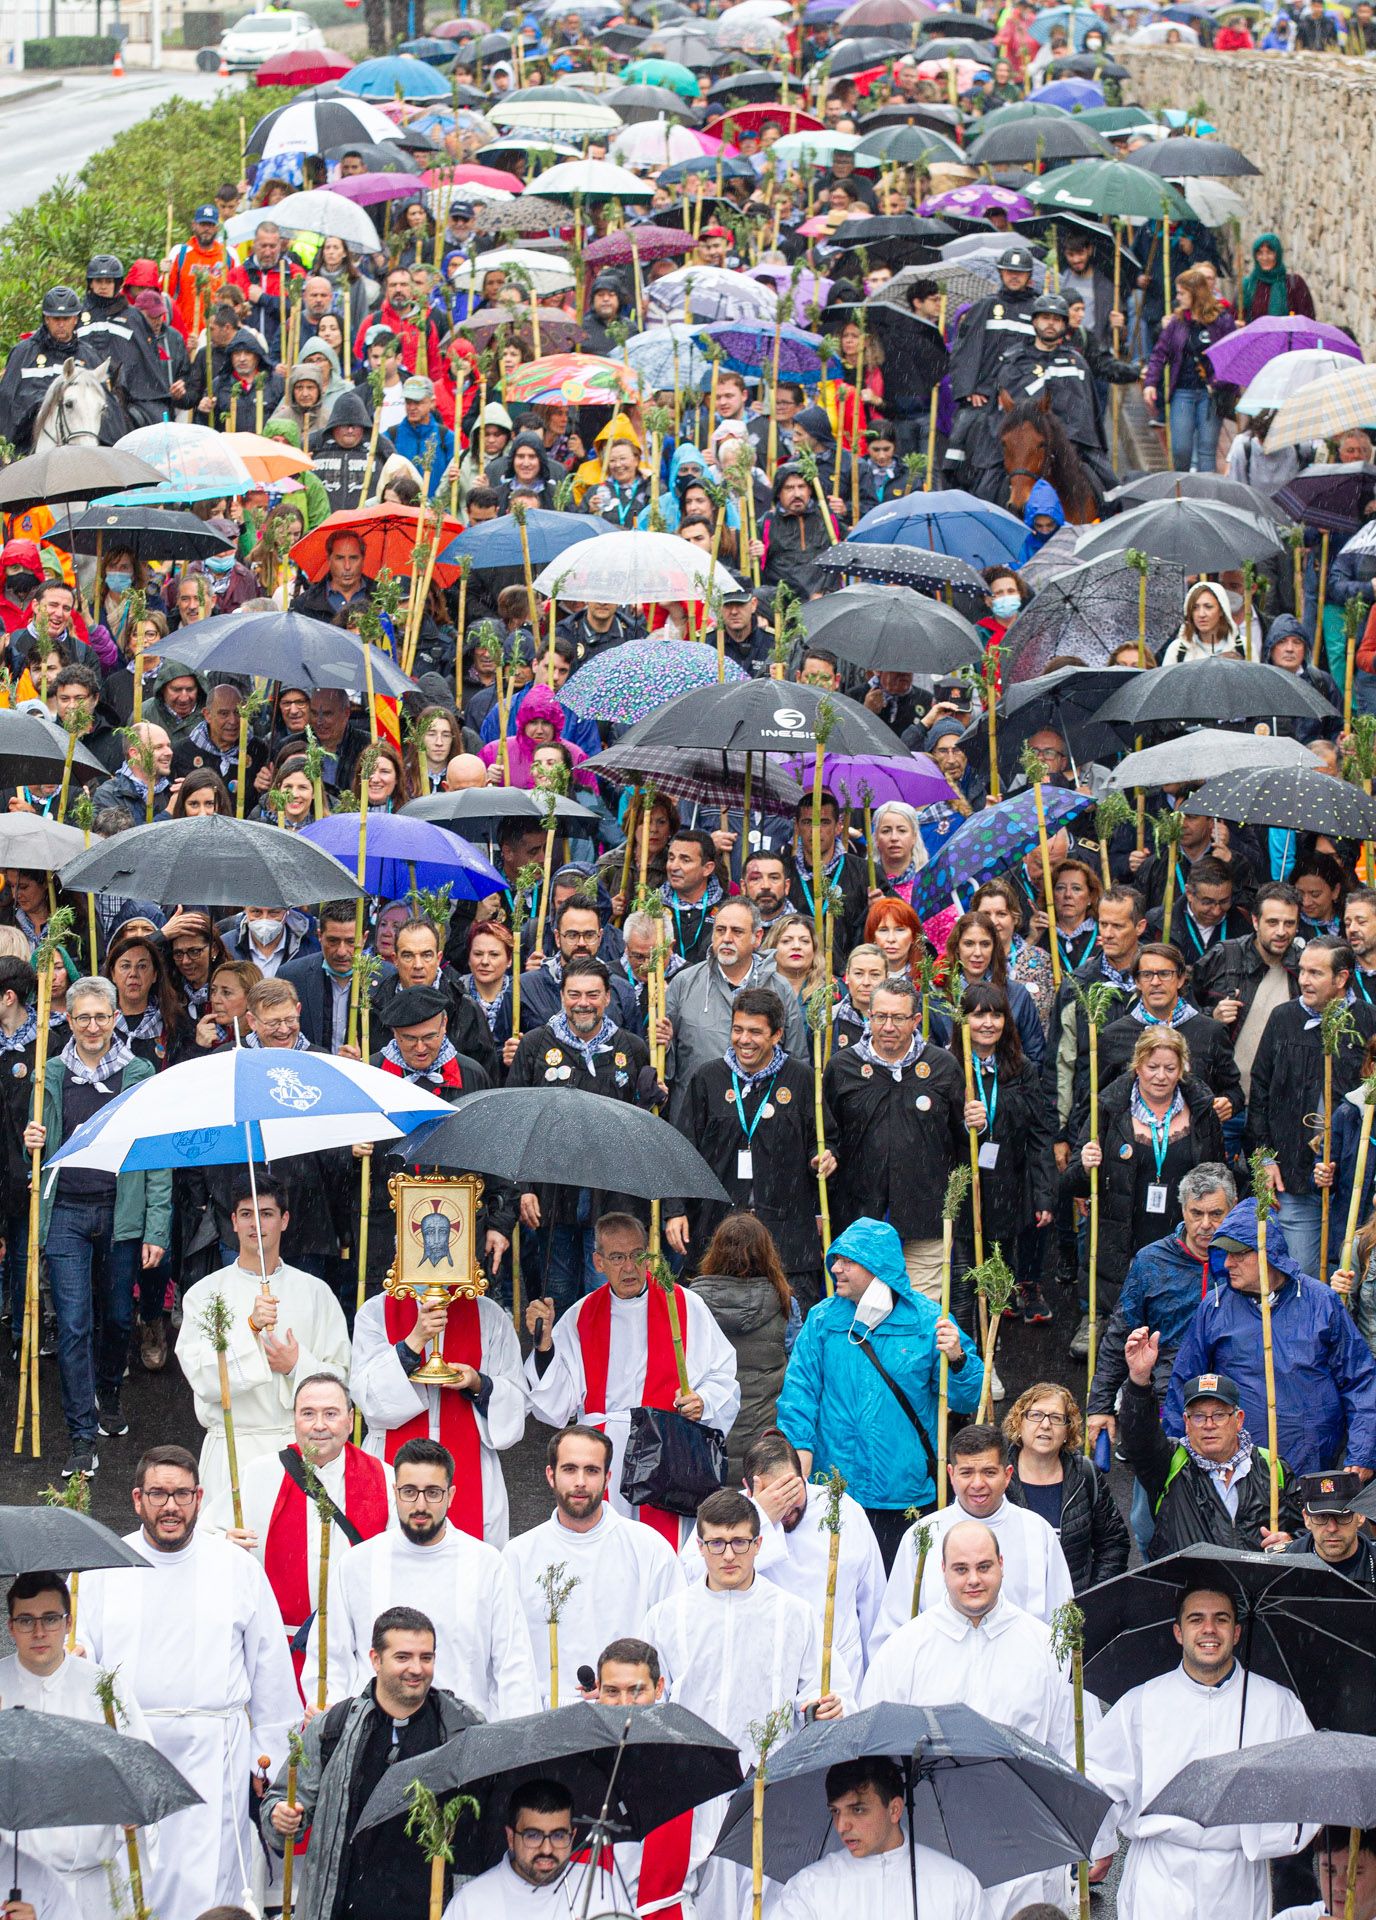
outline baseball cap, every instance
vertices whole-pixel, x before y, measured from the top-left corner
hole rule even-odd
[[[1351,1511],[1362,1486],[1359,1474],[1351,1470],[1335,1470],[1329,1472],[1304,1474],[1300,1476],[1301,1506],[1311,1513],[1346,1513]]]
[[[456,219],[473,219],[475,212],[473,204],[464,200],[456,200],[451,203],[449,210],[450,217]]]
[[[1217,1400],[1234,1409],[1240,1409],[1242,1404],[1238,1387],[1229,1377],[1220,1374],[1204,1373],[1189,1380],[1184,1384],[1182,1405],[1187,1408],[1196,1400],[1207,1398]]]
[[[721,595],[722,604],[742,605],[747,604],[755,597],[755,590],[751,586],[743,585],[727,591]]]
[[[413,374],[404,381],[402,387],[402,400],[421,400],[433,397],[435,389],[428,377]]]
[[[192,224],[211,223],[218,224],[219,216],[216,206],[212,203],[204,203],[196,208],[192,216]]]

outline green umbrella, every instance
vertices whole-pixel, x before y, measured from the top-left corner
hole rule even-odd
[[[1191,221],[1197,217],[1186,199],[1170,183],[1120,161],[1084,159],[1039,177],[1022,189],[1028,199],[1047,212],[1062,208],[1070,212],[1117,219]],[[1144,176],[1149,183],[1145,192],[1140,183]]]
[[[1152,115],[1142,108],[1133,106],[1123,107],[1105,107],[1086,109],[1078,115],[1081,120],[1105,136],[1119,135],[1140,129],[1150,129],[1158,124]]]
[[[1043,118],[1052,119],[1068,119],[1072,117],[1069,111],[1050,102],[1042,103],[1031,100],[1020,100],[998,107],[980,117],[975,127],[976,136],[992,129],[1029,119]],[[1087,114],[1076,117],[1088,118]]]
[[[683,98],[693,100],[698,98],[701,90],[698,79],[688,67],[679,63],[659,58],[645,58],[631,63],[621,74],[622,85],[641,84],[658,85],[668,88]]]

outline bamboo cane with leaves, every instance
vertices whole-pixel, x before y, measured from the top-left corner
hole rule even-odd
[[[262,686],[256,685],[240,700],[238,714],[238,751],[235,790],[235,811],[237,819],[244,820],[248,783],[248,744],[251,727],[255,718],[268,704],[268,697]]]
[[[749,1738],[758,1756],[752,1786],[752,1920],[762,1920],[764,1868],[764,1805],[769,1756],[779,1741],[793,1729],[793,1709],[791,1703],[785,1703],[769,1712],[762,1720],[750,1723]]]
[[[1083,1660],[1085,1617],[1083,1610],[1072,1601],[1067,1601],[1055,1610],[1050,1623],[1052,1651],[1059,1666],[1070,1665],[1074,1705],[1075,1743],[1075,1767],[1080,1776],[1086,1776]],[[1079,1920],[1090,1920],[1089,1862],[1082,1859],[1077,1866]]]
[[[1150,556],[1140,549],[1130,548],[1123,555],[1124,566],[1136,573],[1138,581],[1137,665],[1140,670],[1148,665],[1147,638],[1146,639],[1148,582],[1151,563]],[[1145,851],[1145,790],[1139,787],[1136,791],[1136,847],[1139,852]],[[1135,743],[1136,749],[1140,751],[1143,744],[1142,735],[1137,735]]]
[[[156,755],[151,739],[151,729],[145,722],[115,729],[116,733],[125,746],[127,763],[134,769],[145,788],[145,824],[151,824],[154,818],[157,780]]]
[[[522,931],[530,912],[530,902],[536,888],[542,884],[543,868],[535,863],[527,863],[518,870],[512,890],[511,915],[514,944],[511,972],[512,996],[512,1030],[515,1035],[520,1033],[520,987],[523,963],[522,956]]]
[[[1346,749],[1343,761],[1343,778],[1360,785],[1367,794],[1371,795],[1376,774],[1376,714],[1355,714],[1346,738]],[[1376,852],[1370,840],[1363,843],[1362,866],[1368,886],[1376,879]]]
[[[41,1452],[41,1425],[39,1395],[40,1300],[39,1281],[41,1180],[44,1146],[30,1147],[30,1184],[27,1256],[15,1453],[21,1453],[26,1412],[30,1421],[32,1458],[39,1459]],[[61,944],[71,936],[76,920],[72,909],[63,907],[52,912],[31,961],[37,976],[35,1058],[34,1062],[31,1125],[45,1124],[45,1089],[54,971],[62,963]]]
[[[842,1500],[848,1484],[838,1469],[833,1465],[824,1479],[825,1497],[818,1523],[819,1529],[828,1534],[828,1558],[824,1608],[820,1692],[824,1696],[830,1692],[835,1621],[836,1593],[843,1519]]]
[[[984,711],[987,731],[989,763],[989,800],[997,803],[1002,795],[997,747],[998,695],[1000,665],[1003,648],[994,642],[986,648],[977,666],[962,671],[960,677],[978,691]]]
[[[559,1705],[559,1651],[558,1628],[563,1609],[572,1593],[581,1583],[577,1577],[569,1574],[565,1561],[548,1565],[537,1577],[537,1583],[544,1598],[547,1629],[550,1677],[548,1706],[555,1710]]]
[[[1085,987],[1072,976],[1071,983],[1079,1013],[1084,1018],[1087,1028],[1090,1085],[1089,1100],[1090,1143],[1099,1144],[1099,1035],[1114,1012],[1121,990],[1106,982],[1097,982]],[[1100,1167],[1096,1164],[1090,1168],[1088,1277],[1088,1380],[1092,1385],[1097,1362],[1098,1319],[1097,1294],[1100,1206]],[[1086,1435],[1085,1451],[1090,1452],[1091,1442]]]
[[[285,1804],[289,1811],[296,1812],[299,1771],[305,1757],[304,1743],[299,1732],[293,1727],[288,1733],[287,1781]],[[285,1839],[281,1887],[281,1920],[292,1920],[294,1868],[294,1862],[297,1845],[297,1834],[292,1830]]]
[[[1169,944],[1175,902],[1179,845],[1183,834],[1184,814],[1180,809],[1172,807],[1155,816],[1153,822],[1154,841],[1157,857],[1165,861],[1166,865],[1162,912],[1162,941]]]
[[[1123,794],[1115,791],[1107,793],[1097,803],[1094,810],[1094,830],[1099,849],[1103,884],[1106,889],[1113,884],[1109,856],[1110,843],[1117,830],[1132,820],[1134,811]]]
[[[1376,1117],[1376,1073],[1362,1081],[1362,1111],[1353,1183],[1346,1219],[1340,1261],[1340,1270],[1347,1283],[1346,1299],[1350,1312],[1354,1306],[1352,1289],[1356,1280],[1353,1270],[1354,1249],[1366,1180],[1366,1170],[1374,1121]],[[1335,1290],[1340,1290],[1337,1285],[1338,1276],[1334,1275]]]
[[[124,1829],[130,1896],[134,1920],[151,1920],[150,1912],[146,1902],[137,1827],[128,1824]],[[117,1689],[117,1669],[103,1669],[98,1673],[95,1688],[96,1697],[100,1704],[106,1726],[116,1732],[127,1729],[128,1717]]]
[[[1259,1298],[1262,1326],[1264,1374],[1267,1408],[1270,1496],[1270,1532],[1279,1532],[1279,1494],[1280,1488],[1277,1401],[1276,1397],[1270,1276],[1267,1248],[1267,1221],[1276,1201],[1270,1178],[1270,1168],[1274,1163],[1274,1152],[1266,1147],[1258,1147],[1250,1157],[1251,1184],[1255,1203],[1260,1291]]]
[[[541,825],[544,835],[542,875],[534,950],[538,955],[543,953],[557,823],[557,802],[567,794],[569,777],[567,767],[542,768],[533,796],[542,808]]]
[[[818,986],[805,999],[804,1010],[812,1038],[814,1117],[817,1153],[816,1168],[825,1282],[828,1296],[834,1294],[834,1282],[826,1260],[831,1244],[831,1235],[828,1176],[825,1170],[829,1154],[826,1144],[823,1086],[823,1028],[830,1026],[831,1012],[829,998],[823,986]]]
[[[316,1681],[316,1710],[324,1712],[327,1697],[328,1609],[332,1530],[335,1506],[317,1472],[315,1448],[302,1446],[303,1477],[306,1496],[315,1506],[320,1527],[320,1539],[317,1571],[316,1628],[318,1647],[318,1661]]]
[[[198,1329],[216,1353],[221,1408],[235,1529],[242,1530],[244,1524],[228,1360],[228,1351],[233,1320],[233,1313],[222,1292],[217,1291],[208,1298]]]
[[[824,765],[827,744],[837,723],[838,715],[836,707],[829,697],[824,696],[819,702],[813,722],[814,746],[811,791],[811,823],[809,851],[813,890],[813,927],[816,952],[821,957],[824,947],[824,926],[823,867],[821,845],[821,823]]]
[[[39,1502],[49,1507],[61,1508],[84,1515],[90,1513],[91,1482],[85,1474],[74,1474],[60,1487],[51,1484],[40,1491]],[[79,1598],[79,1571],[72,1571],[69,1581],[70,1607],[66,1649],[70,1654],[76,1647]]]
[[[972,1170],[962,1163],[953,1167],[949,1175],[943,1200],[942,1265],[940,1311],[942,1318],[949,1318],[951,1302],[954,1237],[956,1223],[972,1187]],[[946,1467],[949,1432],[949,1359],[943,1350],[939,1357],[936,1501],[938,1510],[945,1508],[947,1494]]]
[[[911,1618],[916,1618],[921,1610],[921,1594],[926,1566],[935,1536],[935,1524],[924,1517],[917,1507],[909,1507],[905,1512],[905,1517],[914,1523],[915,1570],[911,1596]]]
[[[1000,1244],[996,1242],[989,1256],[966,1275],[987,1309],[988,1323],[984,1351],[984,1375],[977,1421],[983,1421],[991,1417],[995,1349],[1002,1315],[1012,1299],[1016,1284],[1014,1276],[1002,1256]]]
[[[1324,1167],[1332,1167],[1333,1087],[1334,1062],[1346,1047],[1360,1055],[1363,1043],[1345,999],[1340,995],[1328,1003],[1321,1014],[1319,1035],[1323,1061],[1322,1149],[1321,1162]],[[1326,1285],[1329,1277],[1332,1187],[1331,1182],[1321,1188],[1320,1281]]]
[[[412,1779],[407,1790],[408,1814],[405,1827],[406,1836],[416,1841],[430,1870],[430,1879],[427,1920],[441,1920],[444,1908],[444,1879],[446,1867],[452,1863],[454,1836],[460,1819],[466,1812],[476,1819],[481,1811],[477,1801],[468,1795],[456,1795],[444,1802],[420,1779]]]
[[[1045,763],[1029,743],[1024,748],[1022,756],[1022,770],[1033,790],[1036,811],[1043,896],[1048,925],[1048,943],[1054,986],[1060,989],[1062,972],[1043,792],[1046,775]]]

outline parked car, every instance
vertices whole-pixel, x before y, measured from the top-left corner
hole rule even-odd
[[[323,50],[326,45],[324,35],[308,14],[300,11],[275,9],[245,15],[233,24],[223,36],[219,50],[231,71],[254,70],[271,56],[298,49]]]

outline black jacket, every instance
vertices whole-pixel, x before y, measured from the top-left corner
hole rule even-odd
[[[119,390],[132,426],[146,425],[169,419],[171,410],[169,375],[148,320],[119,293],[109,300],[95,298],[89,291],[75,337],[99,358],[110,358],[110,384]]]
[[[1131,1552],[1131,1538],[1111,1490],[1108,1475],[1099,1471],[1083,1454],[1063,1448],[1061,1456],[1064,1473],[1061,1518],[1058,1535],[1076,1593],[1125,1571]],[[1011,1502],[1024,1508],[1028,1505],[1018,1472],[1019,1444],[1010,1449],[1014,1472],[1006,1493]]]
[[[825,590],[833,578],[816,564],[821,555],[834,544],[815,498],[810,499],[804,515],[786,514],[776,509],[767,516],[762,528],[762,536],[766,549],[761,575],[763,585],[775,587],[786,584],[801,598],[808,599]]]
[[[315,463],[314,472],[327,491],[331,513],[356,509],[360,503],[364,477],[367,468],[372,415],[367,399],[355,389],[338,396],[331,409],[328,425],[311,435],[309,451]],[[352,449],[343,449],[333,437],[335,430],[344,426],[359,426],[365,429],[364,438]],[[372,472],[374,480],[385,461],[396,451],[389,437],[380,430]]]
[[[1026,1058],[1015,1072],[999,1071],[996,1076],[997,1096],[986,1072],[986,1094],[994,1108],[993,1126],[979,1135],[980,1150],[993,1145],[998,1149],[996,1165],[980,1169],[982,1235],[986,1247],[997,1241],[1010,1257],[1019,1231],[1039,1211],[1053,1211],[1056,1205],[1057,1175],[1052,1151],[1053,1135],[1052,1115],[1043,1081]],[[972,1207],[968,1198],[957,1222],[957,1235],[962,1248],[973,1245]]]
[[[1348,1578],[1376,1589],[1376,1546],[1365,1532],[1359,1530],[1354,1551],[1348,1561],[1341,1563],[1328,1563]],[[1314,1554],[1316,1550],[1312,1534],[1306,1529],[1297,1534],[1284,1551],[1291,1554]]]
[[[833,929],[833,974],[839,976],[853,947],[862,942],[869,906],[867,870],[864,857],[846,852],[830,882],[841,892],[840,910]],[[789,898],[792,909],[810,919],[813,911],[811,851],[805,835],[802,844],[794,848],[794,869]],[[823,882],[824,893],[828,884],[824,873]]]
[[[1160,854],[1152,854],[1128,883],[1141,894],[1149,913],[1163,907],[1168,864]],[[1235,906],[1249,907],[1258,884],[1256,875],[1246,857],[1234,848],[1228,864],[1234,887]],[[1184,881],[1194,863],[1182,848],[1176,847],[1177,876],[1173,897],[1172,933],[1175,943],[1185,947],[1179,919],[1184,909]]]
[[[952,396],[959,404],[978,392],[992,403],[997,401],[994,371],[1014,343],[1029,343],[1035,336],[1029,310],[1036,295],[1031,285],[1017,293],[1002,289],[973,303],[961,320],[950,360],[949,375]]]
[[[1241,1010],[1233,1031],[1235,1040],[1246,1020],[1249,1009],[1268,968],[1257,947],[1255,938],[1250,936],[1231,938],[1212,948],[1195,963],[1193,981],[1194,998],[1202,1011],[1209,1012],[1223,999],[1237,998],[1241,1001]],[[1288,977],[1288,994],[1293,999],[1298,993],[1296,975],[1300,946],[1296,942],[1287,952],[1283,964]]]
[[[1192,1460],[1182,1444],[1177,1446],[1163,1433],[1153,1388],[1137,1386],[1130,1378],[1123,1386],[1119,1416],[1119,1443],[1123,1456],[1144,1488],[1157,1520],[1148,1555],[1154,1560],[1202,1542],[1255,1551],[1260,1550],[1262,1532],[1269,1528],[1271,1462],[1265,1448],[1254,1447],[1250,1471],[1239,1484],[1237,1518],[1232,1517],[1215,1490],[1211,1477]],[[1293,1534],[1302,1529],[1301,1506],[1291,1478],[1282,1463],[1279,1505],[1280,1529]]]
[[[32,1116],[33,1080],[35,1045],[31,1042],[25,1047],[0,1054],[0,1215],[7,1220],[27,1211],[31,1161],[23,1146],[23,1131]]]
[[[564,1047],[547,1026],[530,1031],[520,1038],[506,1081],[507,1087],[560,1087],[592,1093],[629,1103],[636,1101],[643,1071],[651,1064],[647,1041],[617,1027],[609,1048],[594,1057],[594,1073],[589,1073],[580,1055]],[[543,1224],[573,1225],[577,1217],[580,1188],[562,1184],[541,1189],[528,1185],[521,1190],[539,1194]],[[592,1219],[607,1211],[628,1211],[644,1219],[647,1209],[643,1202],[622,1194],[593,1190]],[[566,1068],[570,1077],[565,1080],[555,1077]]]
[[[1205,1084],[1214,1098],[1228,1098],[1236,1114],[1242,1112],[1246,1099],[1233,1053],[1233,1045],[1228,1029],[1211,1017],[1198,1012],[1175,1027],[1188,1047],[1191,1076]],[[1130,1013],[1108,1023],[1099,1037],[1099,1068],[1101,1088],[1130,1069],[1133,1050],[1140,1036],[1150,1028]],[[1088,1063],[1086,1046],[1084,1107],[1076,1111],[1076,1123],[1082,1125],[1087,1111],[1088,1089]]]
[[[1316,1155],[1311,1143],[1312,1128],[1303,1117],[1321,1113],[1324,1093],[1324,1063],[1318,1020],[1310,1016],[1298,998],[1272,1011],[1262,1035],[1252,1067],[1245,1144],[1248,1155],[1261,1146],[1273,1152],[1288,1191],[1312,1194]],[[1349,1010],[1360,1040],[1356,1046],[1345,1044],[1333,1060],[1332,1091],[1335,1104],[1358,1083],[1363,1046],[1376,1031],[1376,1009],[1358,999]]]
[[[676,1124],[711,1167],[729,1196],[728,1203],[694,1202],[686,1207],[692,1233],[689,1262],[696,1268],[716,1228],[731,1212],[751,1212],[770,1230],[786,1273],[813,1273],[821,1268],[822,1252],[816,1224],[818,1185],[810,1164],[817,1151],[812,1072],[801,1062],[787,1057],[772,1083],[754,1088],[744,1100],[744,1120],[726,1060],[708,1061],[692,1074]],[[738,1176],[739,1156],[747,1147],[746,1127],[750,1127],[751,1178]]]
[[[950,1169],[969,1150],[963,1116],[964,1084],[962,1071],[946,1050],[928,1043],[896,1082],[890,1070],[861,1060],[854,1046],[834,1053],[824,1073],[823,1090],[826,1140],[839,1166],[830,1186],[833,1233],[862,1216],[890,1221],[902,1240],[936,1238],[941,1232],[943,1198]]]
[[[557,1016],[562,1006],[561,990],[562,964],[557,977],[548,958],[537,971],[523,972],[521,982],[520,1026],[523,1033],[542,1027]],[[633,1031],[644,1024],[634,988],[614,961],[608,961],[612,969],[610,981],[611,995],[610,1013],[618,1026]]]
[[[300,1003],[300,1032],[313,1048],[333,1053],[332,1004],[326,990],[327,984],[322,955],[317,952],[288,962],[280,968],[277,977],[290,983],[296,990]]]
[[[96,368],[104,358],[104,353],[76,336],[67,344],[59,344],[48,333],[43,324],[34,334],[18,341],[9,353],[0,382],[0,431],[23,454],[30,450],[35,421],[54,381],[58,378],[65,361],[70,358],[80,366]],[[108,444],[129,427],[113,393],[116,369],[110,368],[112,398],[106,409],[106,420],[102,428],[102,442]]]

